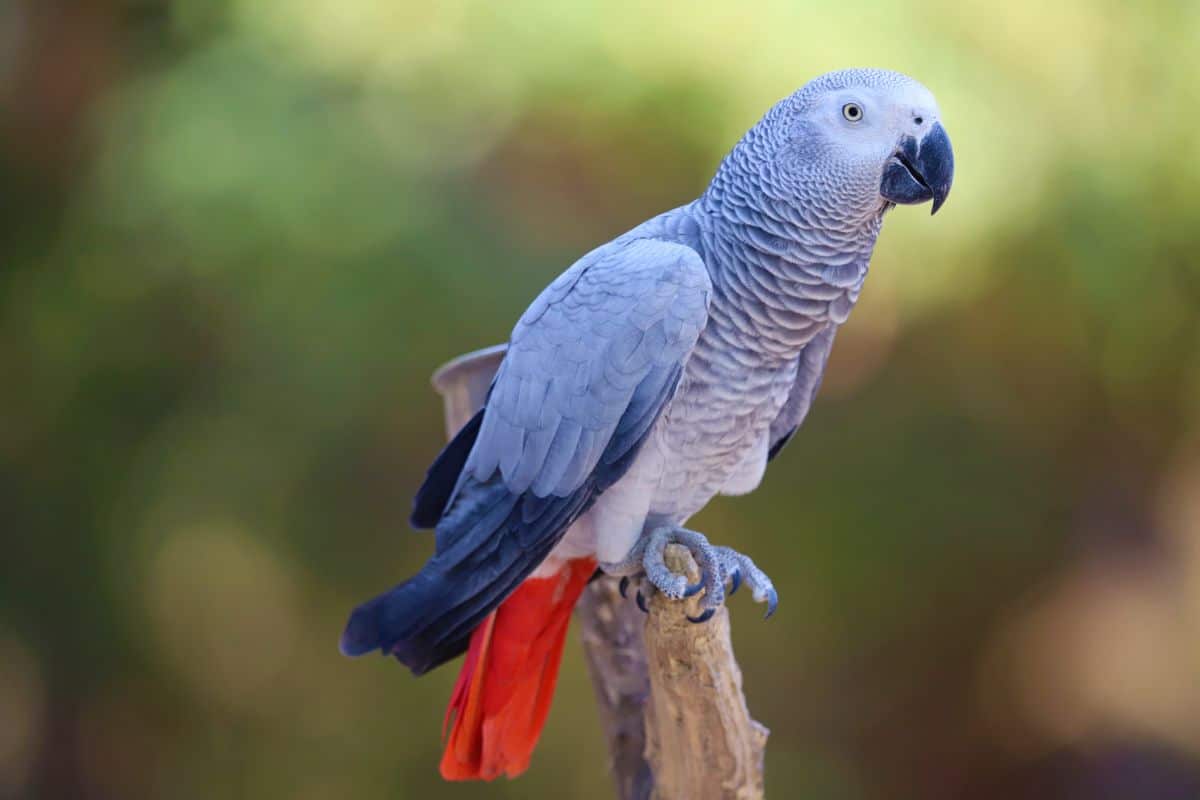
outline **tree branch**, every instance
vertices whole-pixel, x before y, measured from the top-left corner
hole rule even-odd
[[[657,594],[650,602],[650,611],[645,626],[645,646],[651,690],[645,721],[647,757],[655,780],[655,798],[668,798],[752,800],[763,797],[764,752],[769,730],[750,716],[742,688],[742,675],[733,653],[728,611],[723,605],[707,623],[695,624],[686,618],[700,614],[699,596],[686,601],[686,613],[679,602]],[[667,546],[663,559],[672,571],[688,575],[690,584],[700,581],[700,571],[686,548],[676,544]]]
[[[654,780],[650,765],[645,758],[646,738],[644,715],[650,693],[650,680],[643,638],[646,617],[632,600],[621,597],[616,579],[602,575],[589,584],[576,608],[576,616],[610,756],[609,769],[615,782],[618,800],[645,800],[653,796]]]

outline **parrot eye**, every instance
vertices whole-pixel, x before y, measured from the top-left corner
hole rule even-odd
[[[864,117],[863,109],[856,103],[851,102],[846,104],[842,108],[842,113],[845,119],[851,122],[858,122]]]

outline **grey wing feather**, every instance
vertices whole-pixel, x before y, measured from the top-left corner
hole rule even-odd
[[[774,458],[787,443],[805,418],[820,387],[837,328],[835,324],[830,324],[813,338],[800,353],[796,378],[785,404],[770,427],[770,445],[768,453],[768,461]]]
[[[618,240],[591,253],[554,281],[534,302],[515,327],[507,353],[495,379],[478,436],[463,473],[482,483],[499,470],[506,488],[513,493],[564,497],[578,489],[595,469],[603,453],[613,458],[622,440],[639,441],[670,397],[681,369],[706,322],[711,283],[703,261],[693,249],[680,244],[651,239]]]
[[[438,459],[419,494],[413,515],[419,524],[436,520],[435,555],[411,579],[357,607],[341,640],[344,653],[357,655],[377,649],[394,655],[419,675],[464,651],[474,629],[543,561],[573,522],[630,467],[653,424],[675,392],[686,362],[706,321],[711,284],[700,255],[684,245],[625,236],[585,257],[546,289],[517,324],[484,408]]]

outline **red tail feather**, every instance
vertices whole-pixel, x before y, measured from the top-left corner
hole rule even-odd
[[[449,732],[440,768],[442,776],[448,780],[491,779],[503,774],[514,778],[526,769],[550,708],[571,611],[594,570],[595,562],[589,558],[567,562],[555,576],[526,579],[510,597],[475,630],[443,723],[443,736],[448,724]]]

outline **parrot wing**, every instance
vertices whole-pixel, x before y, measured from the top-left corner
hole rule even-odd
[[[768,461],[774,459],[787,443],[804,420],[819,389],[838,326],[832,323],[815,336],[800,353],[796,378],[783,407],[769,429],[769,440]]]
[[[623,237],[585,256],[544,290],[517,323],[483,410],[459,434],[431,469],[415,501],[414,519],[436,522],[436,554],[412,579],[360,607],[347,630],[342,647],[353,654],[381,647],[420,673],[462,652],[474,628],[537,567],[579,515],[627,470],[650,429],[676,390],[684,365],[706,323],[712,283],[699,253],[684,245],[653,239]]]
[[[477,439],[465,467],[474,480],[487,481],[498,468],[507,489],[514,494],[566,497],[580,488],[601,462],[613,464],[639,442],[671,396],[684,363],[707,320],[710,279],[700,256],[687,246],[650,239],[640,239],[599,248],[550,284],[520,319],[493,384]]]

